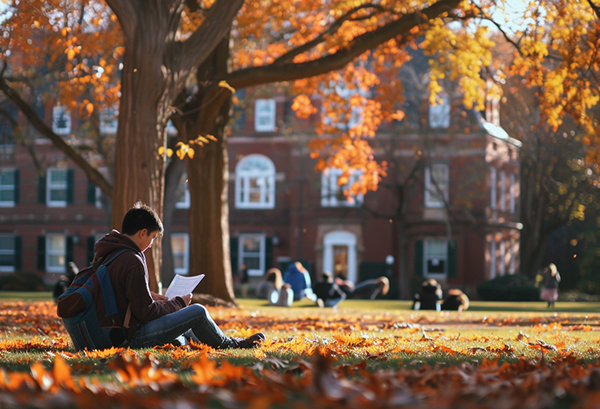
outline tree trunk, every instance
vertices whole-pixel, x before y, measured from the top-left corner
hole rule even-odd
[[[120,230],[123,216],[138,200],[153,208],[162,218],[163,209],[164,161],[158,154],[158,148],[164,145],[163,131],[159,131],[157,123],[165,97],[167,82],[165,76],[161,71],[164,47],[161,43],[166,36],[169,26],[165,18],[160,18],[154,2],[149,3],[136,12],[145,14],[142,18],[137,19],[133,34],[125,37],[125,53],[124,53],[118,130],[116,141],[111,227]],[[154,243],[151,252],[147,252],[150,288],[154,291],[158,290],[160,275],[161,246],[159,241]]]

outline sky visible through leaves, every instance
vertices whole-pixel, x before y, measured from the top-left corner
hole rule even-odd
[[[201,345],[177,347],[171,345],[145,350],[115,349],[74,353],[51,302],[2,302],[0,313],[0,408],[40,407],[131,408],[166,407],[272,408],[381,407],[450,408],[488,407],[493,408],[596,407],[600,399],[600,338],[598,317],[572,314],[505,314],[413,312],[364,312],[299,308],[287,311],[220,308],[209,308],[221,328],[230,336],[247,336],[259,330],[267,334],[268,340],[256,350],[217,350]]]

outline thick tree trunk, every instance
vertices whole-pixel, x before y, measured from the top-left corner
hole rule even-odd
[[[165,75],[160,71],[163,60],[163,42],[169,27],[166,19],[160,19],[158,11],[152,9],[153,1],[137,12],[144,13],[144,17],[138,19],[133,35],[125,37],[125,51],[123,65],[119,121],[116,144],[111,226],[120,230],[123,216],[138,200],[151,207],[162,217],[163,210],[164,162],[158,155],[158,150],[164,143],[163,136],[157,126],[157,120],[167,87]],[[161,241],[155,241],[151,252],[147,252],[150,286],[153,291],[157,291],[160,281]]]
[[[199,135],[212,134],[218,141],[212,141],[202,147],[195,145],[196,153],[192,159],[187,158],[188,184],[190,195],[190,275],[206,274],[205,278],[196,291],[200,293],[207,293],[228,301],[234,301],[233,284],[230,261],[229,245],[228,178],[229,180],[226,127],[231,106],[231,96],[229,91],[213,84],[199,90],[195,98],[184,111],[190,112],[179,118],[180,140],[193,140]],[[213,77],[216,72],[226,72],[229,53],[229,45],[226,37],[197,72],[198,82],[202,83],[204,79]]]

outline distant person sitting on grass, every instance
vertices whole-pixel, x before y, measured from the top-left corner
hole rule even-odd
[[[420,293],[414,295],[412,310],[432,310],[441,311],[441,301],[443,297],[443,292],[439,283],[434,279],[428,279],[423,282],[421,288]]]
[[[67,328],[76,350],[129,346],[133,348],[150,348],[170,343],[185,343],[191,340],[216,348],[253,348],[266,338],[261,332],[244,339],[227,337],[213,320],[205,307],[199,304],[191,304],[192,294],[170,298],[151,292],[148,285],[148,272],[144,252],[151,247],[154,240],[163,233],[163,226],[157,214],[147,206],[138,202],[124,216],[121,232],[114,230],[98,241],[95,246],[94,268],[98,269],[103,262],[113,259],[107,266],[110,283],[103,282],[104,286],[112,284],[114,295],[113,301],[118,309],[118,314],[109,317],[101,313],[109,308],[104,305],[104,299],[99,297],[95,301],[102,300],[102,304],[96,303],[101,329],[112,328],[108,335],[96,326],[95,333],[90,333],[85,321],[71,325]],[[58,315],[62,317],[72,317],[64,312],[77,308],[78,293],[66,293],[64,299],[60,298],[58,304]],[[106,294],[106,290],[102,289],[102,294]],[[118,257],[112,258],[119,253]]]
[[[65,275],[61,276],[59,280],[55,285],[53,289],[53,297],[55,301],[64,293],[71,284],[79,271],[78,267],[75,263],[71,261],[71,262],[67,263]]]
[[[448,289],[448,295],[444,299],[441,305],[441,310],[452,310],[461,312],[467,310],[469,306],[469,299],[465,293],[459,289]]]
[[[325,307],[334,307],[346,298],[346,294],[342,290],[334,281],[332,273],[325,271],[322,276],[322,281],[316,283],[313,290],[317,297],[317,305],[322,308]]]
[[[389,291],[389,281],[387,277],[383,276],[376,279],[371,279],[362,281],[356,284],[340,275],[336,278],[336,282],[349,299],[374,299],[380,295],[385,296]]]
[[[283,277],[284,282],[290,285],[294,295],[294,300],[300,300],[304,298],[307,298],[316,303],[317,298],[312,289],[311,278],[309,273],[300,262],[297,261],[289,265]]]
[[[257,297],[263,299],[267,299],[270,305],[285,306],[289,307],[293,304],[294,295],[290,285],[288,284],[284,284],[282,279],[280,270],[276,268],[270,268],[265,275],[265,279],[261,282],[257,288]]]

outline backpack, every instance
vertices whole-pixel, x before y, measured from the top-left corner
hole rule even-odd
[[[62,318],[63,324],[69,335],[77,352],[83,350],[106,349],[114,346],[119,347],[128,345],[127,333],[131,312],[129,305],[124,319],[119,312],[114,291],[108,271],[108,265],[124,252],[133,250],[123,249],[99,266],[96,270],[91,266],[83,270],[77,275],[69,288],[57,299],[57,315]]]

